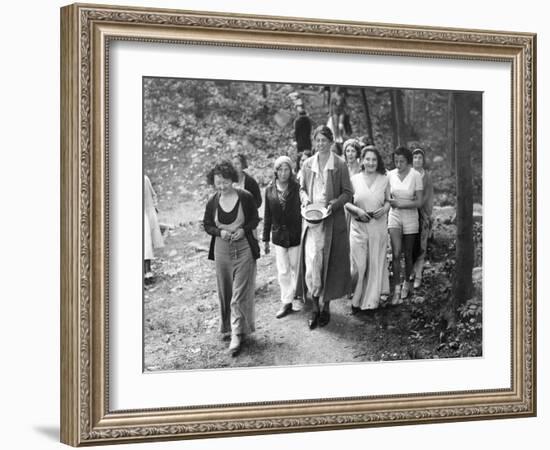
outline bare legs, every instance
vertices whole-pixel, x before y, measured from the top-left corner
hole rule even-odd
[[[413,257],[413,250],[417,234],[410,234],[408,235],[403,235],[403,247],[405,262],[405,280],[409,280],[413,271],[414,264]]]
[[[405,268],[404,286],[406,287],[408,296],[408,285],[410,277],[413,272],[413,249],[416,237],[416,234],[412,234],[402,235],[401,229],[395,228],[390,228],[389,231],[392,250],[392,262],[393,274],[391,282],[394,290],[394,298],[393,303],[398,303],[398,299],[401,295],[400,280],[401,282],[401,253],[404,252]]]

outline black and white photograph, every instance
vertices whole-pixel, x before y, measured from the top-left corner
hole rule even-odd
[[[482,92],[451,91],[389,87],[324,85],[151,77],[143,77],[143,368],[145,372],[230,368],[338,364],[448,358],[483,357],[482,258],[483,254],[482,151]]]

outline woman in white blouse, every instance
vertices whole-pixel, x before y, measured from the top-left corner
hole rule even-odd
[[[390,203],[391,207],[388,219],[388,226],[392,250],[392,267],[393,273],[392,284],[394,291],[392,303],[397,304],[402,303],[403,299],[407,298],[410,292],[410,278],[413,271],[413,247],[419,231],[419,219],[418,210],[421,206],[423,201],[423,190],[422,177],[412,166],[413,157],[411,151],[404,147],[398,147],[393,154],[395,168],[387,173],[390,187]],[[401,277],[401,256],[402,252],[405,260],[405,274],[402,288],[400,283]]]

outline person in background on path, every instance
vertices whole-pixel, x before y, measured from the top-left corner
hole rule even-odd
[[[372,313],[379,306],[381,295],[389,295],[389,275],[386,258],[388,239],[387,217],[390,206],[390,189],[383,162],[379,152],[373,147],[366,147],[362,153],[362,172],[351,177],[351,181],[354,191],[353,203],[347,203],[346,208],[353,218],[350,225],[350,249],[352,261],[352,279],[357,279],[352,299],[351,311],[352,315],[362,310]]]
[[[328,107],[326,108],[330,111],[331,90],[331,86],[323,85],[325,86],[321,86],[319,91],[323,97],[323,107]]]
[[[425,259],[427,252],[427,242],[431,231],[432,223],[433,195],[434,197],[433,182],[430,174],[426,169],[425,154],[423,148],[417,148],[412,151],[413,159],[413,168],[421,174],[423,186],[423,201],[419,210],[420,232],[419,252],[414,261],[414,282],[413,286],[415,289],[421,286],[422,280],[422,275]]]
[[[346,163],[330,151],[333,140],[333,134],[327,126],[321,125],[313,133],[314,148],[318,151],[303,163],[300,191],[302,208],[312,203],[322,205],[328,209],[329,214],[322,222],[315,224],[304,222],[300,252],[300,258],[297,291],[305,299],[308,292],[312,298],[312,311],[308,323],[309,329],[327,325],[330,320],[330,301],[348,295],[350,288],[349,243],[343,206],[352,199],[352,190]]]
[[[312,155],[311,151],[304,151],[299,157],[298,159],[296,181],[300,184],[302,176],[302,167],[304,162]]]
[[[205,230],[211,236],[211,240],[208,258],[215,261],[217,286],[221,314],[220,332],[226,337],[230,332],[231,341],[228,349],[232,356],[238,356],[244,337],[255,330],[255,315],[254,302],[256,271],[256,261],[260,256],[259,244],[253,234],[259,222],[258,211],[253,196],[248,191],[233,187],[238,178],[236,170],[229,161],[222,161],[211,170],[207,177],[208,183],[214,186],[217,192],[211,196],[206,205],[203,222]]]
[[[366,146],[370,146],[374,147],[374,143],[372,139],[367,135],[363,135],[358,138],[362,148],[362,151]]]
[[[275,249],[276,263],[282,305],[276,314],[276,318],[282,318],[293,311],[292,303],[295,297],[301,236],[302,226],[302,220],[300,208],[300,188],[294,177],[291,159],[287,156],[279,156],[274,163],[274,178],[270,185],[266,188],[265,195],[264,224],[263,232],[264,250],[267,255],[270,251],[270,237]]]
[[[418,210],[423,202],[423,187],[421,175],[411,167],[413,158],[410,150],[404,147],[398,147],[393,155],[396,168],[388,172],[388,176],[390,187],[390,203],[391,207],[388,220],[388,227],[391,241],[392,253],[392,267],[393,273],[392,284],[394,291],[392,304],[402,303],[403,299],[407,298],[410,292],[410,278],[413,273],[413,249],[419,230],[419,217]],[[405,274],[402,289],[400,284],[401,268],[401,256],[403,252],[405,263]]]
[[[307,114],[303,105],[299,103],[296,108],[298,115],[294,122],[294,134],[298,155],[305,151],[311,151],[312,145],[311,140],[312,122],[310,118]]]
[[[151,284],[154,280],[151,268],[151,260],[154,259],[154,249],[158,249],[164,247],[164,243],[157,215],[157,196],[147,175],[144,175],[144,230],[143,234],[144,238],[144,280],[145,284]]]
[[[361,171],[361,165],[360,161],[361,155],[361,144],[356,138],[352,138],[345,141],[343,145],[343,153],[344,159],[347,165],[350,178]]]
[[[361,155],[361,151],[360,142],[356,139],[352,138],[345,141],[343,145],[343,156],[345,161],[348,168],[350,179],[356,174],[361,172],[361,165],[360,161]],[[346,221],[348,233],[349,234],[350,230],[351,216],[347,208],[345,208]],[[353,284],[352,282],[352,290],[353,288]],[[353,276],[352,278],[354,283]]]
[[[344,139],[345,130],[345,126],[344,122],[347,108],[345,87],[337,86],[330,100],[330,116],[335,142],[342,143]]]
[[[241,189],[245,190],[251,193],[254,199],[257,209],[261,206],[262,202],[262,198],[259,186],[255,179],[244,171],[248,168],[247,160],[244,154],[238,153],[233,155],[232,159],[232,163],[237,173],[238,178],[235,183],[235,187]]]
[[[335,154],[343,159],[344,159],[343,152],[343,144],[340,142],[333,142],[333,143],[331,146],[331,151]]]

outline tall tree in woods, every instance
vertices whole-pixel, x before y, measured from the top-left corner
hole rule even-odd
[[[268,86],[264,83],[262,83],[261,88],[263,100],[263,111],[266,117],[269,111],[269,108],[267,104],[268,92]]]
[[[473,190],[471,158],[472,154],[471,129],[471,109],[476,101],[471,94],[463,93],[452,93],[455,113],[456,147],[455,151],[456,173],[457,209],[456,213],[457,229],[456,252],[456,267],[453,288],[453,302],[452,308],[456,315],[457,308],[472,296],[473,287],[472,274],[474,259],[473,218]]]
[[[455,173],[455,169],[456,163],[455,158],[456,136],[457,134],[455,128],[455,111],[454,94],[450,91],[448,95],[447,112],[447,158],[449,162],[449,167],[452,175]]]
[[[390,99],[392,118],[393,144],[395,148],[399,146],[405,146],[407,142],[407,137],[408,133],[405,118],[405,114],[403,98],[403,91],[399,89],[390,89]]]
[[[411,90],[413,91],[408,91],[408,95],[405,96],[405,100],[406,108],[405,107],[406,115],[406,121],[409,125],[410,128],[413,128],[415,123],[415,104],[416,90]]]
[[[374,142],[373,127],[367,97],[365,88],[361,88],[360,90],[365,114],[366,121],[367,135],[373,143]]]

